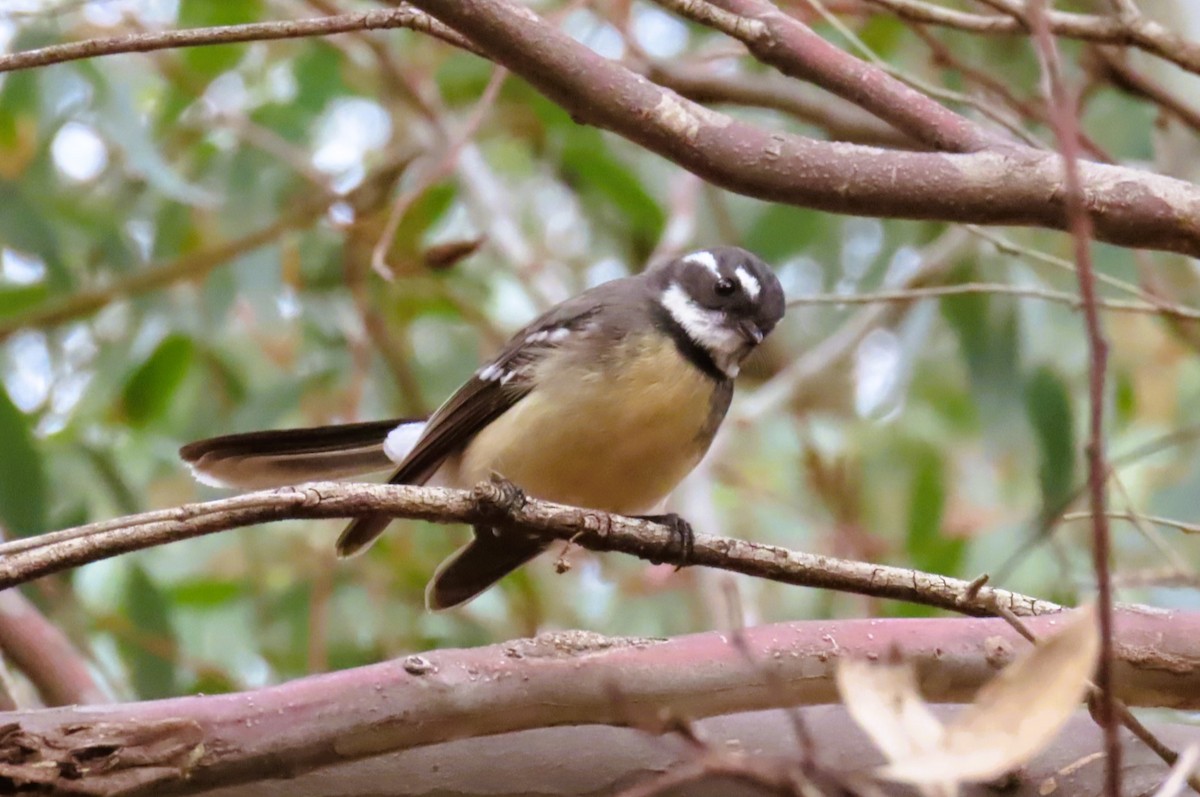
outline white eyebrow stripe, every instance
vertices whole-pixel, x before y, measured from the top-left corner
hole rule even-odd
[[[739,266],[736,270],[735,273],[744,290],[751,300],[756,299],[761,292],[761,285],[758,280],[743,267]]]
[[[683,258],[683,262],[693,263],[701,266],[707,269],[715,276],[719,278],[721,276],[716,258],[710,251],[702,250],[689,254]]]

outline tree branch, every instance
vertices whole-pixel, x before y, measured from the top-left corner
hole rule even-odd
[[[383,663],[300,680],[250,693],[173,699],[127,705],[0,714],[0,776],[36,778],[57,788],[73,785],[56,763],[72,764],[92,793],[135,795],[185,794],[302,774],[383,754],[445,742],[539,728],[586,725],[661,727],[663,717],[695,719],[757,709],[837,702],[834,674],[841,656],[901,656],[916,663],[926,698],[939,702],[964,702],[1025,644],[1003,620],[925,619],[796,622],[746,629],[737,643],[718,631],[660,640],[609,638],[586,632],[562,632],[475,649],[430,651]],[[1118,692],[1130,705],[1200,708],[1200,613],[1121,612],[1118,624]],[[1032,618],[1027,625],[1038,635],[1052,635],[1061,617]]]
[[[849,294],[811,294],[789,300],[788,306],[821,304],[850,305],[886,303],[900,303],[932,298],[941,298],[971,294],[1002,295],[1041,300],[1066,305],[1075,310],[1082,309],[1083,301],[1077,294],[1043,288],[999,283],[968,282],[955,284]],[[1147,314],[1182,320],[1200,321],[1200,310],[1178,305],[1161,306],[1147,302],[1103,299],[1098,298],[1095,303],[1096,307],[1113,312]]]
[[[397,8],[299,20],[288,20],[176,30],[83,40],[9,54],[0,54],[0,73],[33,68],[71,61],[124,53],[145,52],[177,48],[320,36],[347,32],[378,29],[408,28],[428,34],[460,47],[471,49],[469,43],[422,12],[409,8]]]
[[[1067,13],[1047,10],[1046,20],[1053,34],[1117,45],[1133,46],[1172,62],[1188,71],[1200,74],[1200,44],[1177,34],[1165,26],[1146,17],[1131,6],[1126,11],[1106,16]],[[1026,0],[983,0],[989,5],[1011,16],[1026,30],[1032,30],[1030,22],[1031,4]]]
[[[336,202],[345,201],[357,208],[376,201],[378,196],[390,190],[412,155],[402,155],[393,158],[380,166],[355,189],[343,198],[331,192],[302,198],[277,220],[258,230],[209,248],[187,253],[175,259],[143,268],[105,285],[80,291],[50,300],[29,310],[0,320],[0,344],[19,330],[54,326],[92,314],[116,299],[137,296],[185,280],[202,278],[210,272],[260,248],[271,244],[288,232],[310,226]]]
[[[0,649],[8,660],[28,678],[47,706],[108,703],[112,698],[93,676],[84,658],[62,631],[49,622],[36,606],[18,591],[14,589],[0,592]]]
[[[1089,353],[1089,428],[1086,450],[1089,495],[1093,529],[1092,552],[1098,591],[1098,621],[1101,640],[1096,679],[1098,694],[1097,720],[1104,728],[1106,755],[1106,794],[1110,797],[1121,797],[1121,750],[1112,681],[1113,651],[1113,598],[1110,566],[1111,538],[1107,514],[1106,493],[1109,468],[1105,452],[1104,408],[1109,344],[1104,332],[1097,304],[1095,271],[1091,255],[1092,224],[1080,184],[1078,133],[1078,99],[1065,85],[1056,43],[1046,18],[1048,0],[1033,0],[1029,5],[1029,20],[1042,69],[1049,116],[1064,159],[1067,209],[1072,236],[1082,310]]]
[[[1132,46],[1171,62],[1190,72],[1200,73],[1200,45],[1176,34],[1164,26],[1141,15],[1094,15],[1047,9],[1046,20],[1052,33],[1056,36],[1101,44]],[[1016,0],[991,0],[989,4],[1002,11],[1003,15],[976,14],[949,9],[919,0],[864,0],[885,9],[908,21],[938,25],[981,34],[1024,35],[1028,33],[1027,16],[1029,6]]]
[[[414,0],[420,6],[475,42],[489,57],[511,69],[570,112],[576,120],[611,130],[724,188],[758,198],[841,213],[996,224],[1031,225],[1066,229],[1062,159],[1058,154],[1015,145],[966,154],[907,152],[820,141],[755,127],[693,103],[590,51],[510,0]],[[1082,162],[1080,168],[1084,199],[1095,223],[1097,237],[1115,244],[1200,254],[1200,189],[1182,181],[1118,166]]]
[[[788,114],[802,122],[822,129],[834,140],[902,149],[925,149],[915,139],[900,132],[890,125],[850,103],[818,89],[778,75],[764,74],[725,74],[707,70],[698,65],[687,66],[665,61],[655,61],[646,66],[644,71],[651,80],[697,103],[704,104],[722,104],[768,108]]]
[[[874,65],[865,62],[829,43],[803,23],[763,0],[655,0],[660,4],[694,21],[716,29],[740,41],[762,62],[773,66],[785,75],[815,84],[853,103],[936,151],[973,152],[1009,143],[1007,139],[948,109]]]
[[[0,590],[49,574],[127,552],[252,524],[302,518],[345,518],[377,513],[443,523],[482,523],[526,531],[579,544],[591,550],[625,552],[653,562],[678,560],[678,537],[670,528],[656,523],[522,497],[516,498],[510,485],[484,482],[471,491],[426,487],[328,482],[316,482],[142,514],[0,544]],[[977,616],[993,615],[996,603],[1021,616],[1055,613],[1062,608],[1055,604],[999,589],[983,588],[976,597],[969,582],[905,569],[803,553],[763,544],[697,533],[688,564],[712,567],[795,585],[838,590],[913,602]]]

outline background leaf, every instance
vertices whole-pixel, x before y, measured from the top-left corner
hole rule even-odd
[[[140,698],[149,699],[166,697],[176,694],[177,682],[175,659],[178,642],[171,620],[171,604],[169,598],[154,582],[141,565],[133,565],[126,574],[122,602],[125,622],[118,627],[118,648],[130,672],[132,684]]]
[[[1039,449],[1038,480],[1042,496],[1043,510],[1047,515],[1061,511],[1074,494],[1077,484],[1076,466],[1077,458],[1074,422],[1070,395],[1066,383],[1049,367],[1040,367],[1033,372],[1026,385],[1026,402],[1029,419],[1035,433]]]
[[[18,536],[33,535],[47,530],[47,488],[42,459],[33,439],[28,419],[13,403],[0,382],[0,519],[9,531]]]
[[[129,421],[136,426],[143,426],[161,417],[170,405],[174,395],[187,373],[193,360],[195,351],[191,338],[174,333],[164,338],[145,361],[133,371],[125,384],[122,396],[122,409]]]
[[[261,0],[222,0],[216,3],[209,0],[180,0],[178,18],[180,27],[226,26],[257,21],[261,17],[263,9]],[[207,78],[211,78],[233,67],[241,58],[248,45],[240,44],[211,46],[181,49],[181,56],[190,74]]]

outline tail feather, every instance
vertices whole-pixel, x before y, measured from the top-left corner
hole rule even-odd
[[[544,540],[519,534],[502,534],[489,527],[475,526],[473,539],[440,564],[426,588],[426,607],[431,610],[442,610],[463,604],[477,596],[505,576],[545,550],[548,544]]]
[[[423,428],[424,420],[396,419],[383,421],[234,434],[196,441],[181,448],[179,453],[199,481],[216,486],[254,489],[281,486],[311,480],[343,478],[383,470],[404,459]],[[440,565],[426,588],[426,605],[431,610],[447,609],[467,602],[545,550],[547,543],[537,538],[476,526],[474,538]],[[337,541],[337,553],[344,557],[360,552],[376,539],[393,520],[388,515],[368,515],[350,522]],[[405,475],[402,469],[392,479]]]
[[[344,558],[355,555],[365,549],[379,536],[394,519],[388,515],[366,515],[356,519],[349,523],[339,536],[336,545],[337,556]]]
[[[190,465],[197,480],[215,486],[255,489],[279,486],[310,480],[344,478],[384,470],[394,465],[395,446],[387,447],[384,442],[398,429],[421,425],[423,421],[394,419],[383,421],[233,434],[193,442],[180,449],[180,457]]]

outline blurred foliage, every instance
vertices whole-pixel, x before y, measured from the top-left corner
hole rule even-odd
[[[393,32],[118,56],[0,75],[0,524],[16,536],[220,495],[194,483],[174,452],[188,440],[233,431],[383,417],[433,408],[501,342],[537,311],[591,284],[638,269],[670,235],[680,247],[739,242],[773,261],[792,296],[894,287],[947,228],[939,224],[843,218],[760,202],[713,189],[621,139],[581,125],[516,79],[508,78],[452,173],[436,174],[446,143],[461,135],[493,73],[492,66],[411,32]],[[717,455],[678,495],[674,507],[706,530],[971,578],[1026,546],[1042,515],[1075,495],[1083,472],[1087,361],[1081,320],[1069,307],[1007,296],[964,296],[910,305],[864,339],[834,376],[750,424],[729,424]],[[559,626],[655,636],[707,629],[727,618],[722,575],[573,551],[566,576],[553,573],[559,547],[462,610],[433,616],[421,609],[424,581],[466,531],[420,523],[397,524],[367,556],[337,562],[331,548],[339,523],[282,523],[216,535],[89,566],[29,592],[85,644],[121,694],[145,696],[242,688],[436,646],[479,644]],[[1200,421],[1200,372],[1188,337],[1151,317],[1109,314],[1105,320],[1114,345],[1108,423],[1114,455]],[[48,3],[40,13],[0,14],[0,40],[13,50],[148,27],[208,25],[312,14],[331,5],[294,0]],[[1195,521],[1200,475],[1193,440],[1184,437],[1120,468],[1123,487],[1138,510]],[[1023,559],[1005,586],[1070,601],[1090,591],[1086,524],[1074,523]],[[750,621],[926,612],[917,608],[735,579]],[[795,307],[740,386],[741,398],[865,309],[826,303]],[[1152,112],[1109,88],[1089,93],[1086,129],[1119,160],[1153,156]],[[1073,290],[1073,275],[975,239],[957,250],[950,279]],[[968,63],[1003,75],[1017,97],[1036,99],[1038,69],[1025,41],[941,32],[938,38]],[[882,57],[927,79],[965,90],[970,84],[955,67],[934,64],[921,41],[893,18],[848,20]],[[1162,571],[1164,555],[1133,528],[1115,525],[1118,577]],[[719,38],[634,2],[635,29],[698,51]],[[214,252],[327,195],[316,222],[280,224],[261,246],[218,258]],[[576,10],[563,22],[574,36],[610,55],[621,37],[591,12]],[[386,257],[397,278],[385,282],[370,268],[371,253],[399,196],[410,200]],[[1195,593],[1151,585],[1121,589],[1121,599],[1195,605]],[[485,238],[477,254],[431,270],[428,247]],[[1108,276],[1138,280],[1130,252],[1097,246],[1097,262]],[[1062,235],[1026,230],[1006,233],[1029,249],[1070,256]],[[819,136],[823,133],[772,111],[732,109],[749,120]],[[388,167],[412,161],[374,196],[346,196]],[[1195,542],[1162,532],[1182,562],[1197,562]],[[85,291],[100,291],[96,310],[70,309]],[[1177,268],[1170,257],[1148,256],[1153,267]]]

